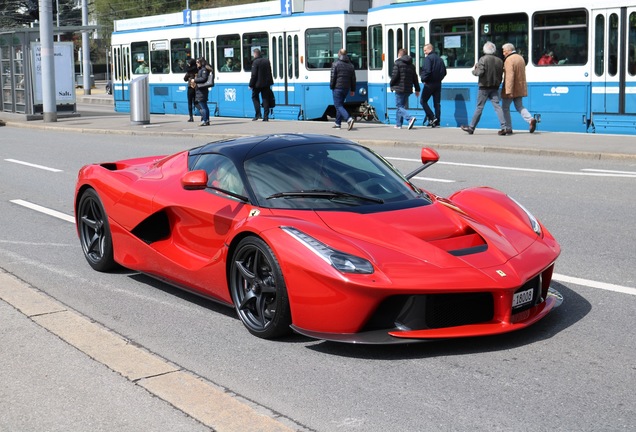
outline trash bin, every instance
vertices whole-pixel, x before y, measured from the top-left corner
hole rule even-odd
[[[144,76],[137,77],[131,80],[129,85],[130,99],[130,114],[131,124],[135,125],[146,124],[150,124],[150,118],[149,107],[150,103],[149,96],[149,84],[148,75],[142,75]]]

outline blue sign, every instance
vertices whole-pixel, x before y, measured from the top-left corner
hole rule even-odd
[[[292,6],[291,4],[292,0],[280,0],[281,2],[281,15],[284,16],[288,16],[292,15]]]
[[[192,14],[190,9],[187,9],[183,10],[183,24],[186,25],[191,25],[192,23]]]

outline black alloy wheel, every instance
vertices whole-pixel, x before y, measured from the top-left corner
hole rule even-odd
[[[114,260],[113,251],[112,239],[107,217],[100,199],[97,193],[92,189],[87,189],[83,194],[80,199],[77,211],[77,219],[80,241],[84,255],[90,266],[95,270],[103,272],[111,270],[117,266]]]
[[[290,334],[291,315],[286,287],[280,266],[272,251],[264,241],[256,237],[245,237],[238,245],[232,259],[230,271],[230,288],[233,301],[239,317],[250,333],[261,338],[268,339],[277,338]]]

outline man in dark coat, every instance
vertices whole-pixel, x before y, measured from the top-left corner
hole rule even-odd
[[[428,121],[428,126],[437,128],[440,124],[441,114],[441,95],[442,81],[447,73],[445,65],[442,59],[436,53],[432,44],[426,44],[424,48],[425,58],[420,72],[421,80],[423,84],[422,94],[420,102],[426,114]],[[428,102],[431,96],[433,97],[434,113],[430,108]]]
[[[475,65],[472,74],[478,77],[478,84],[477,105],[471,121],[469,125],[462,125],[461,129],[472,135],[480,120],[485,103],[490,100],[501,125],[498,135],[502,136],[506,135],[505,121],[503,111],[500,102],[499,88],[502,82],[503,68],[503,62],[496,54],[496,45],[488,40],[483,47],[483,55]]]
[[[196,60],[191,58],[187,63],[186,72],[184,77],[184,81],[188,83],[187,97],[188,105],[188,111],[189,117],[188,122],[193,122],[193,110],[195,106],[196,84],[192,82],[197,75],[198,69],[196,64]]]
[[[251,68],[251,77],[249,83],[249,87],[252,91],[252,99],[255,111],[255,117],[251,120],[255,121],[261,118],[261,109],[260,111],[261,102],[259,96],[262,96],[262,103],[264,112],[262,121],[267,122],[273,97],[271,86],[273,83],[273,79],[271,65],[268,59],[261,57],[261,49],[254,49],[253,52],[254,59]]]
[[[339,129],[343,120],[346,119],[348,130],[351,130],[354,124],[354,119],[349,114],[344,106],[344,102],[347,94],[354,96],[356,81],[355,69],[348,56],[345,48],[339,50],[337,61],[333,63],[331,70],[330,81],[330,88],[332,91],[334,106],[336,109],[336,114],[335,123],[333,127]]]
[[[395,92],[396,116],[395,128],[401,129],[404,120],[408,121],[408,129],[412,129],[415,122],[416,118],[409,113],[406,108],[408,98],[413,92],[413,86],[417,97],[420,92],[420,87],[415,67],[413,64],[412,59],[407,53],[405,49],[398,49],[398,57],[395,61],[392,72],[390,84],[391,90]]]

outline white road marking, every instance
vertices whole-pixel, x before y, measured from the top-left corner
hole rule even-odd
[[[553,276],[553,280],[561,282],[572,283],[583,286],[600,289],[632,295],[636,295],[636,288],[589,280],[555,273]],[[48,215],[53,216],[71,223],[75,223],[74,217],[65,214],[45,207],[22,200],[19,199],[10,201],[13,203]]]
[[[586,172],[570,171],[563,171],[539,169],[486,165],[480,164],[457,163],[451,162],[436,162],[441,165],[446,165],[470,167],[503,170],[514,171],[518,171],[538,173],[579,176],[610,177],[636,178],[636,173],[605,170],[581,170]],[[390,157],[386,157],[385,159],[421,163],[421,161],[417,159]]]
[[[636,295],[636,288],[628,287],[607,283],[578,278],[559,274],[553,274],[553,280],[561,282],[573,283],[579,285],[588,287],[595,288],[627,294],[632,295]]]
[[[456,182],[455,180],[451,180],[434,178],[424,177],[419,177],[417,176],[412,178],[419,180],[435,182],[452,183]]]
[[[75,218],[64,213],[54,210],[26,201],[19,199],[9,201],[13,203],[39,212],[45,214],[49,215],[68,222],[75,223]]]
[[[636,175],[636,171],[621,171],[611,170],[593,169],[582,169],[582,171],[591,172],[597,172],[608,173],[621,174]]]
[[[13,159],[5,159],[5,161],[23,165],[31,167],[49,171],[56,172],[63,172],[63,170],[58,169],[44,166],[27,162],[17,160]]]

